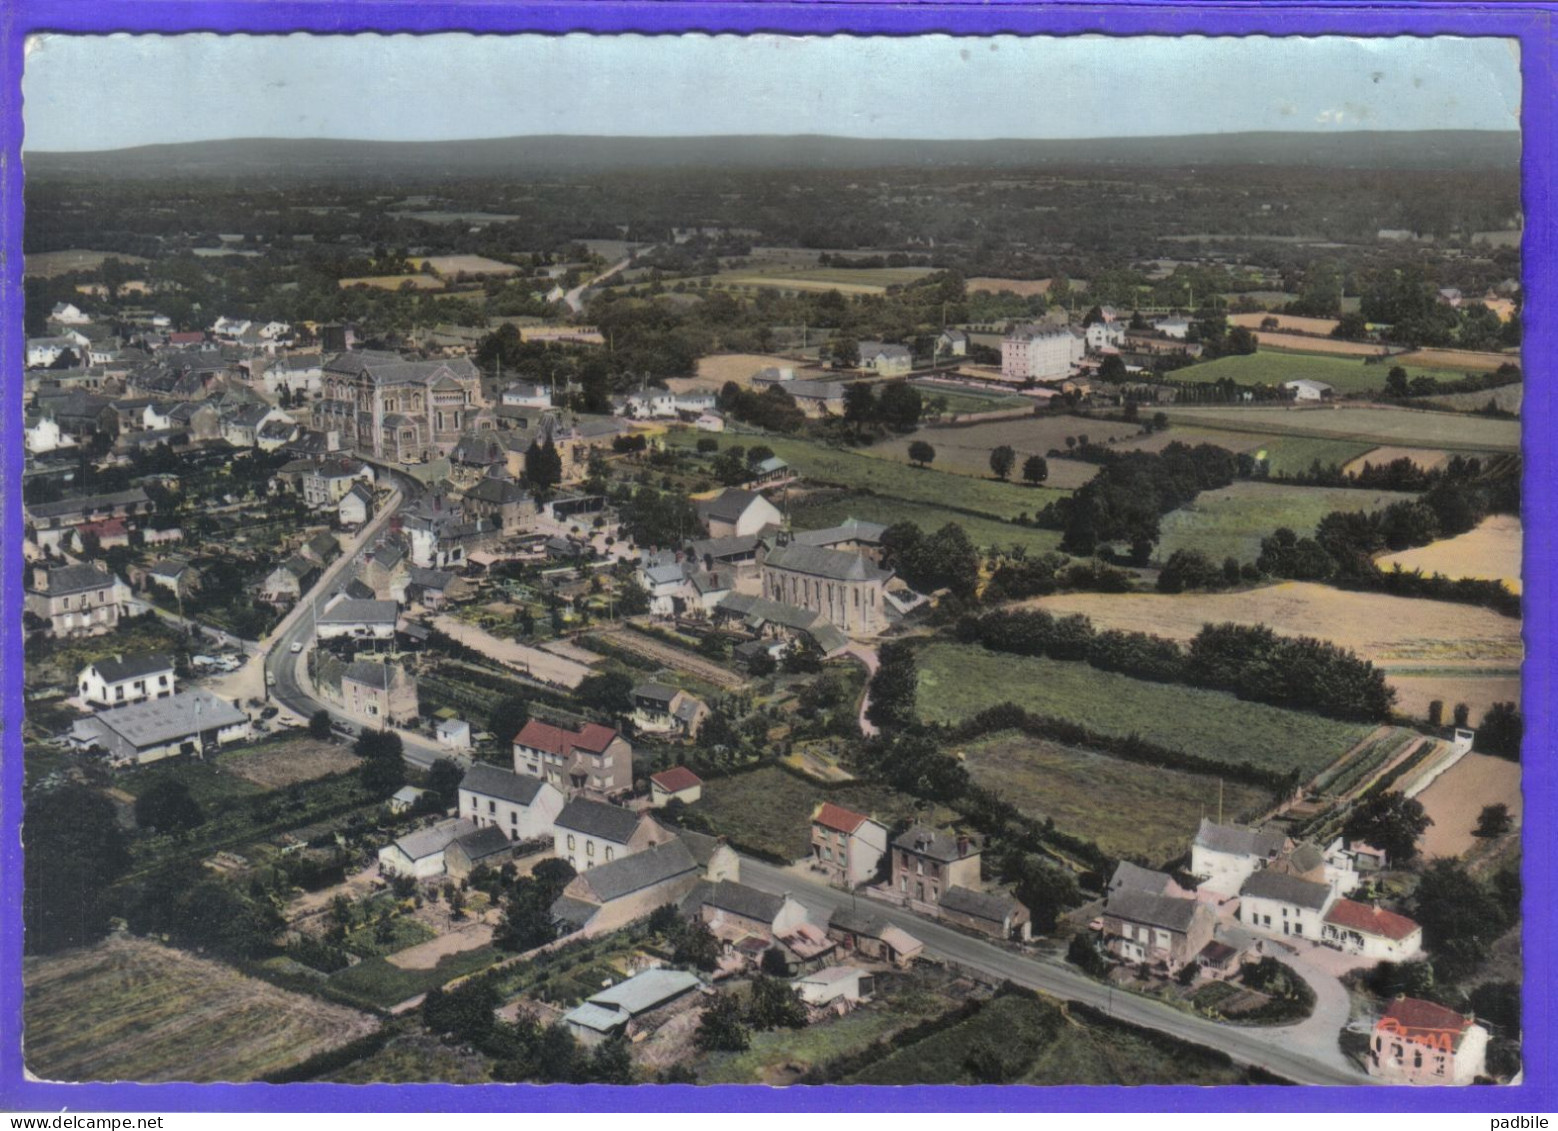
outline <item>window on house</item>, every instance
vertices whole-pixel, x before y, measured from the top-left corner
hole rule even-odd
[[[488,810],[489,814],[496,813],[496,808],[495,801],[489,799],[488,806]]]
[[[511,811],[510,815],[511,819],[511,825],[517,825],[517,812]]]
[[[592,858],[595,854],[595,846],[593,840],[586,841],[586,855]]]
[[[614,849],[608,846],[605,850],[605,859],[608,863],[614,859]]]
[[[575,837],[570,833],[567,838],[567,847],[571,852],[575,847]]]

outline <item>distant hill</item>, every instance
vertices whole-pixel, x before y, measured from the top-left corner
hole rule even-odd
[[[1258,132],[1167,137],[1066,140],[909,140],[803,136],[613,137],[551,135],[460,141],[414,142],[308,139],[241,139],[161,145],[82,153],[27,152],[24,160],[29,176],[202,177],[246,177],[321,179],[398,177],[449,178],[489,175],[575,175],[641,168],[843,169],[917,166],[1022,167],[1098,165],[1135,166],[1299,166],[1370,169],[1517,169],[1521,140],[1518,132],[1472,131],[1360,132]]]

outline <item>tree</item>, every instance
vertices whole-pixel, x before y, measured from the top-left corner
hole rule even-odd
[[[876,422],[879,414],[875,392],[871,384],[866,382],[855,382],[845,386],[844,397],[844,418],[847,423],[859,429]]]
[[[782,948],[776,946],[772,946],[763,952],[760,967],[763,974],[776,978],[787,978],[789,974],[788,961]]]
[[[1453,725],[1457,728],[1464,728],[1468,725],[1469,719],[1469,706],[1464,703],[1456,703],[1453,709]]]
[[[1477,731],[1477,744],[1482,751],[1512,760],[1519,760],[1523,735],[1523,717],[1514,702],[1493,703],[1484,715]]]
[[[373,796],[386,797],[407,783],[402,739],[397,733],[387,730],[363,730],[353,749],[363,760],[360,770],[363,785]]]
[[[426,787],[439,798],[442,808],[446,809],[458,805],[458,789],[465,772],[457,762],[448,758],[439,758],[433,762],[427,774]]]
[[[192,796],[186,784],[176,779],[164,778],[156,782],[136,799],[135,814],[137,825],[163,833],[181,834],[199,826],[205,820],[201,808]]]
[[[1407,372],[1402,366],[1392,366],[1387,374],[1385,384],[1386,393],[1394,397],[1407,397],[1409,390],[1409,380]]]
[[[731,993],[718,993],[703,1010],[694,1038],[695,1046],[702,1051],[741,1051],[746,1049],[750,1042],[750,1033],[743,1021],[739,1002]]]
[[[543,439],[534,440],[526,453],[524,474],[527,482],[537,493],[545,493],[562,481],[562,460],[550,436]]]
[[[331,737],[332,733],[331,717],[328,711],[324,709],[320,709],[311,715],[308,726],[308,732],[310,737],[320,741],[327,740]]]
[[[721,951],[720,941],[714,937],[706,923],[701,918],[680,921],[669,933],[674,961],[680,964],[694,966],[705,971],[713,971],[717,966]]]
[[[926,441],[918,440],[911,442],[908,448],[908,455],[911,462],[922,468],[926,467],[934,461],[936,454],[934,447]]]
[[[106,889],[129,865],[126,839],[119,827],[113,803],[95,789],[73,782],[55,789],[34,793],[27,798],[21,832],[23,881],[21,894],[26,952],[40,954],[90,944],[106,934],[109,917]]]
[[[797,992],[784,981],[760,973],[752,980],[746,1015],[746,1019],[753,1029],[762,1031],[778,1028],[802,1028],[806,1023],[806,1010]]]
[[[1024,462],[1022,472],[1022,478],[1031,485],[1037,486],[1047,480],[1049,472],[1047,461],[1043,456],[1031,455]]]
[[[1010,445],[1000,445],[992,450],[989,457],[989,466],[997,479],[1004,481],[1008,478],[1015,463],[1016,453]]]
[[[858,341],[852,337],[840,335],[835,337],[828,343],[828,352],[835,368],[856,368],[860,362]]]
[[[918,389],[901,380],[887,385],[881,392],[878,403],[878,415],[883,424],[899,432],[909,432],[918,425],[923,409],[923,399]]]
[[[1113,384],[1119,384],[1126,380],[1127,370],[1124,360],[1117,354],[1110,354],[1105,356],[1099,366],[1098,373],[1100,380]]]
[[[1416,842],[1433,822],[1426,814],[1421,803],[1398,793],[1382,793],[1373,797],[1362,807],[1351,814],[1342,830],[1349,840],[1361,840],[1384,851],[1394,865],[1400,866],[1412,860],[1417,852]]]
[[[517,696],[502,699],[488,717],[488,728],[498,741],[506,747],[530,719],[529,701]]]
[[[575,693],[580,701],[600,714],[614,716],[628,712],[631,708],[632,677],[621,671],[608,671],[589,676],[580,682]]]
[[[590,1057],[588,1075],[593,1083],[612,1085],[632,1085],[636,1079],[636,1073],[626,1040],[622,1035],[616,1035],[596,1046]]]
[[[1479,815],[1478,823],[1474,832],[1476,837],[1493,838],[1502,836],[1509,832],[1512,827],[1512,820],[1507,804],[1497,803],[1483,807]]]

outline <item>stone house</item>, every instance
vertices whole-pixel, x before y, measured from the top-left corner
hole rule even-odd
[[[575,732],[531,718],[513,740],[514,769],[518,773],[543,778],[566,792],[611,795],[624,792],[632,788],[632,746],[614,729],[595,723],[588,723]]]
[[[814,809],[811,819],[811,868],[824,874],[831,885],[847,888],[853,888],[874,878],[887,849],[888,831],[884,825],[870,817],[824,801]]]
[[[1210,906],[1192,898],[1179,898],[1131,888],[1122,888],[1109,893],[1101,915],[1103,944],[1109,953],[1123,962],[1161,966],[1172,973],[1195,961],[1214,936],[1217,918]]]
[[[96,635],[112,631],[117,625],[129,596],[128,586],[99,562],[49,568],[39,567],[32,570],[32,583],[27,589],[24,600],[25,611],[45,621],[50,634],[59,638]]]
[[[341,676],[341,699],[344,710],[356,717],[373,721],[380,725],[400,726],[415,720],[419,714],[419,702],[416,682],[401,665],[364,661],[355,661],[347,665]]]
[[[940,903],[942,894],[950,887],[958,886],[977,891],[982,885],[980,877],[982,842],[976,837],[915,825],[892,841],[891,888],[901,900],[935,909]]]
[[[679,902],[702,881],[705,871],[687,845],[673,837],[643,850],[582,871],[567,886],[550,911],[563,930],[599,934],[615,930],[662,907]]]

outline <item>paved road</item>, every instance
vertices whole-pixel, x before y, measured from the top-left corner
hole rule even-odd
[[[629,266],[634,258],[629,256],[571,290],[565,293],[564,300],[575,314],[581,313],[585,310],[584,294],[587,290],[598,285]],[[645,251],[653,249],[646,248]]]
[[[378,515],[359,532],[343,550],[342,556],[326,570],[312,589],[300,600],[265,643],[261,658],[273,699],[305,720],[322,708],[335,720],[358,730],[363,722],[316,698],[306,675],[307,649],[312,642],[314,622],[313,608],[357,577],[360,567],[359,554],[390,521],[409,496],[409,485],[391,498]],[[406,761],[416,766],[426,768],[439,758],[450,756],[449,752],[412,736],[408,732],[398,731],[402,736]],[[291,652],[295,643],[304,646],[298,653]]]
[[[1296,1032],[1304,1026],[1241,1028],[1217,1023],[1123,991],[1115,992],[1057,961],[1021,955],[881,902],[856,897],[799,876],[794,872],[745,857],[741,861],[741,881],[764,891],[793,894],[822,923],[834,907],[855,903],[903,928],[926,944],[926,952],[985,975],[1097,1007],[1117,1018],[1222,1051],[1241,1064],[1258,1066],[1301,1084],[1350,1085],[1373,1083],[1370,1078],[1347,1065],[1335,1048],[1338,1033],[1327,1034],[1328,1049],[1313,1048],[1315,1042]]]

